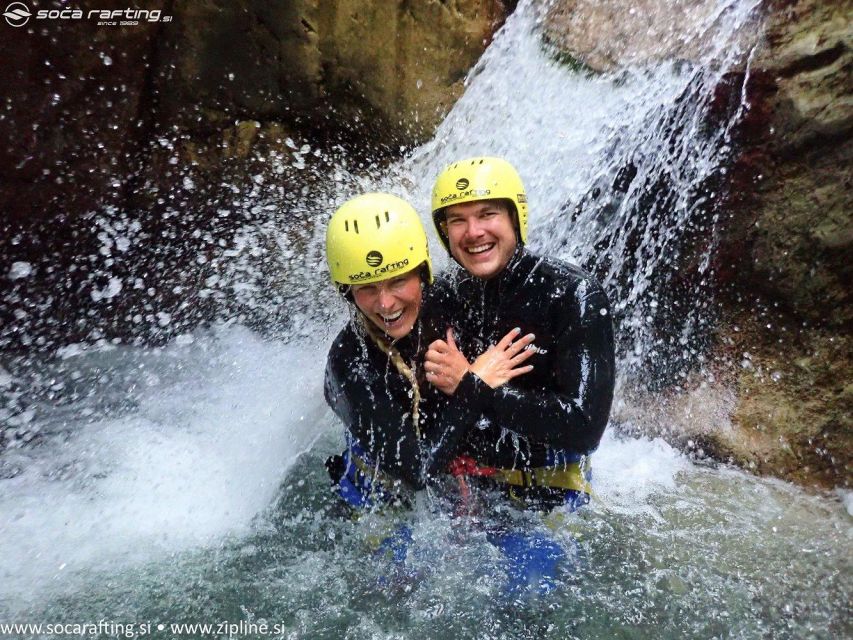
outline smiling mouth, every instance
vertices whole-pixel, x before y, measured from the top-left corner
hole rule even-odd
[[[466,248],[465,251],[470,254],[475,255],[483,253],[492,249],[495,245],[495,243],[488,243],[486,244],[480,245],[473,247]]]
[[[390,325],[392,324],[401,318],[403,314],[403,310],[402,309],[397,312],[393,314],[388,315],[378,314],[386,325]]]

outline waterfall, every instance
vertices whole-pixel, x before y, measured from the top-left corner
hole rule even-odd
[[[334,517],[323,460],[341,448],[340,428],[322,399],[322,370],[327,350],[345,315],[323,269],[323,223],[344,200],[368,190],[388,190],[413,202],[430,230],[429,195],[433,180],[447,163],[473,155],[505,156],[523,176],[530,205],[531,250],[582,265],[603,281],[615,310],[621,385],[671,383],[700,362],[713,307],[708,295],[720,198],[718,187],[731,151],[731,130],[746,105],[729,79],[746,68],[758,29],[756,0],[718,0],[683,36],[690,59],[637,63],[603,74],[567,63],[542,37],[547,7],[523,0],[466,80],[466,91],[430,141],[389,166],[363,166],[340,155],[323,157],[303,186],[271,188],[282,158],[270,157],[270,171],[245,192],[233,186],[216,215],[245,217],[225,243],[208,242],[202,292],[218,312],[210,327],[178,326],[166,346],[115,343],[103,336],[0,366],[0,414],[12,443],[0,455],[0,621],[85,622],[102,618],[138,624],[246,619],[281,623],[283,637],[821,637],[844,636],[850,599],[849,515],[837,504],[783,484],[692,461],[660,440],[607,434],[594,459],[597,500],[584,511],[551,523],[563,543],[578,538],[586,565],[561,579],[560,591],[548,602],[508,603],[499,594],[500,559],[481,531],[468,531],[421,500],[409,516],[418,548],[407,581],[389,594],[387,576],[361,544],[382,529],[380,517],[354,522]],[[107,248],[128,242],[134,212],[104,211],[96,215]],[[134,285],[103,259],[98,295],[119,296]],[[303,140],[292,141],[298,172],[315,153]],[[153,298],[140,321],[170,325]],[[449,266],[444,250],[433,236],[431,248],[438,271]],[[734,87],[733,100],[720,105],[718,87]],[[36,270],[17,265],[21,284]],[[190,188],[179,176],[174,189]]]

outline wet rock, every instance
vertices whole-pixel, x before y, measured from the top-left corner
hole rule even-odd
[[[98,27],[95,20],[37,20],[33,18],[23,28],[13,29],[4,24],[4,36],[0,51],[4,63],[0,69],[0,83],[4,88],[4,117],[0,119],[0,184],[0,210],[26,227],[29,220],[45,220],[46,212],[61,209],[77,212],[96,205],[120,200],[123,194],[123,177],[133,168],[128,159],[133,154],[134,138],[132,133],[146,107],[146,77],[153,60],[153,49],[161,23],[143,20],[133,26]],[[164,9],[165,1],[146,3],[151,10]]]
[[[730,279],[737,288],[754,287],[774,299],[783,300],[793,313],[815,324],[840,327],[853,321],[853,308],[850,297],[851,266],[847,257],[853,245],[853,218],[849,209],[853,198],[849,168],[853,154],[853,102],[849,94],[853,70],[853,34],[850,29],[851,2],[826,3],[803,0],[792,3],[773,3],[768,13],[768,32],[750,67],[746,90],[749,109],[740,132],[742,150],[732,170],[731,222],[726,227],[721,248],[721,259],[737,266]]]
[[[853,481],[853,402],[848,380],[853,379],[853,343],[848,336],[840,336],[829,330],[797,331],[795,327],[779,327],[779,331],[768,331],[766,326],[750,327],[751,318],[743,317],[737,333],[728,328],[723,331],[716,357],[724,362],[745,345],[751,346],[753,369],[737,371],[726,383],[738,394],[730,415],[734,436],[728,442],[720,441],[715,452],[733,456],[736,461],[760,472],[778,476],[803,484],[816,484],[825,488],[849,487]],[[791,334],[790,338],[781,341],[777,336],[784,331]]]
[[[329,130],[341,137],[354,129],[371,133],[372,142],[407,144],[427,138],[462,92],[462,80],[507,14],[501,1],[448,3],[435,1],[412,3],[389,0],[367,4],[353,0],[316,1],[312,0],[273,4],[244,0],[230,3],[180,3],[175,8],[175,26],[167,32],[162,45],[165,57],[171,63],[156,83],[165,119],[195,129],[195,104],[227,114],[285,121],[295,118],[313,129]]]
[[[630,421],[633,410],[642,414],[646,425],[684,448],[734,462],[754,471],[827,487],[851,485],[851,399],[843,381],[851,379],[849,330],[853,319],[850,255],[853,241],[851,161],[853,157],[853,102],[850,98],[853,30],[849,29],[853,3],[812,0],[770,0],[759,5],[766,32],[749,56],[716,89],[710,121],[719,120],[744,101],[743,116],[734,134],[735,152],[718,191],[729,194],[715,201],[721,216],[713,265],[716,298],[722,303],[716,316],[715,343],[705,354],[706,362],[692,379],[650,397],[622,402],[622,418]],[[555,3],[545,25],[548,38],[590,68],[603,73],[662,60],[691,59],[702,51],[687,51],[668,25],[693,24],[713,3],[639,1],[626,3],[567,0]],[[618,188],[600,184],[604,196],[618,202]],[[710,43],[701,37],[699,49]]]
[[[666,60],[697,59],[701,57],[701,49],[711,44],[711,36],[701,30],[708,22],[708,17],[719,10],[719,3],[713,0],[634,0],[627,2],[620,0],[559,0],[550,4],[544,20],[544,35],[547,41],[588,69],[601,73],[613,72],[630,66],[646,66]]]
[[[738,432],[762,446],[731,447],[731,455],[758,470],[808,484],[851,486],[851,399],[843,383],[853,375],[849,329],[852,321],[850,252],[853,247],[853,222],[850,166],[853,155],[853,102],[850,98],[853,32],[849,28],[853,5],[849,2],[829,3],[803,0],[767,3],[767,33],[746,71],[746,96],[749,107],[739,133],[740,152],[731,171],[727,219],[722,230],[718,260],[726,322],[719,328],[718,357],[726,358],[730,344],[753,353],[754,371],[735,370],[730,384],[738,399],[731,416]]]
[[[755,326],[750,315],[744,314],[720,328],[716,346],[702,371],[697,371],[679,387],[672,387],[660,394],[626,393],[614,410],[614,418],[627,424],[641,424],[648,434],[659,435],[688,452],[735,464],[755,473],[775,476],[804,485],[825,488],[850,487],[853,482],[853,390],[849,382],[853,377],[853,341],[827,331],[798,332],[795,327],[785,327],[793,334],[791,339],[781,342],[775,333]],[[747,347],[750,366],[742,366]]]

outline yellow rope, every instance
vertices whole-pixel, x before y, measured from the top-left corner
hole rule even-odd
[[[412,407],[412,419],[416,435],[420,439],[419,418],[419,405],[421,398],[419,387],[415,374],[411,368],[405,362],[397,349],[392,346],[378,330],[373,323],[362,314],[359,313],[362,325],[375,344],[387,355],[399,373],[405,377],[411,385],[413,402]]]

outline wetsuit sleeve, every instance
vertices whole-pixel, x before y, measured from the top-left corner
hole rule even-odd
[[[596,286],[578,302],[577,320],[564,328],[555,341],[555,354],[551,361],[553,388],[521,389],[509,383],[492,390],[478,378],[467,388],[469,395],[463,401],[471,402],[482,410],[487,417],[521,435],[573,453],[588,453],[597,447],[607,423],[615,381],[613,330],[606,296],[600,287]]]
[[[335,373],[332,358],[332,354],[330,353],[325,371],[324,384],[324,396],[327,403],[332,410],[345,425],[351,424],[353,419],[351,409],[342,390],[341,381]]]

